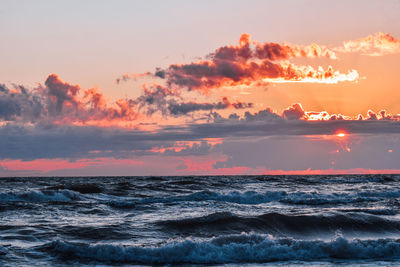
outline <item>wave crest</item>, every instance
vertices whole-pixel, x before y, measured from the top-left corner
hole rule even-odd
[[[67,190],[46,190],[40,191],[32,190],[27,192],[15,193],[17,192],[0,193],[0,202],[69,202],[80,198],[79,194],[73,191]]]
[[[199,192],[183,195],[167,197],[151,198],[138,199],[127,201],[129,202],[116,200],[109,203],[111,206],[118,207],[132,207],[136,204],[169,203],[191,201],[211,201],[226,202],[240,204],[246,204],[253,205],[272,202],[278,202],[295,205],[312,205],[345,204],[363,202],[367,201],[372,202],[400,197],[400,190],[390,191],[368,191],[353,193],[344,193],[340,194],[332,193],[306,192],[267,191],[263,193],[254,191],[246,191],[242,192],[238,191],[233,191],[222,193],[205,190]]]
[[[247,217],[238,215],[228,212],[220,212],[199,217],[162,221],[156,223],[161,226],[167,231],[171,231],[190,233],[212,234],[226,231],[239,233],[244,232],[258,232],[282,235],[289,234],[314,234],[318,232],[335,232],[338,230],[346,232],[367,232],[372,233],[387,232],[398,233],[400,230],[400,222],[385,219],[378,216],[362,214],[348,214],[344,215],[340,214],[330,215],[325,216],[321,215],[292,215],[276,213],[268,213],[258,216],[251,216]]]
[[[274,239],[265,235],[243,235],[224,236],[205,241],[196,241],[189,239],[164,244],[157,247],[150,247],[128,246],[105,244],[92,245],[80,243],[70,243],[57,240],[44,247],[51,252],[64,258],[76,258],[93,260],[101,262],[129,262],[145,264],[177,264],[190,263],[211,264],[257,262],[288,261],[300,260],[307,261],[338,259],[355,260],[365,259],[384,260],[400,259],[400,240],[390,239],[366,240],[353,239],[349,240],[339,236],[328,242],[317,240]]]

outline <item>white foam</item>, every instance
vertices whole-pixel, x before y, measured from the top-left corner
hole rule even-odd
[[[360,259],[391,260],[400,258],[400,240],[388,239],[371,240],[345,239],[341,235],[328,242],[317,240],[274,239],[266,235],[255,235],[241,234],[243,235],[224,236],[204,241],[198,241],[187,239],[182,241],[172,242],[160,246],[152,247],[128,246],[105,244],[94,245],[71,243],[60,241],[54,241],[50,246],[51,250],[58,254],[105,262],[131,262],[147,264],[197,263],[202,264],[225,263],[261,262],[302,260],[300,261],[311,261],[335,259],[360,260]]]

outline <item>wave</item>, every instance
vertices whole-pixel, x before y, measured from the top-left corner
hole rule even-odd
[[[332,260],[342,259],[349,260],[400,260],[400,239],[385,239],[369,240],[349,239],[339,236],[330,241],[312,240],[299,240],[287,238],[283,239],[274,239],[267,235],[242,234],[214,238],[210,240],[197,241],[190,239],[166,243],[158,246],[149,247],[106,244],[91,245],[84,243],[72,243],[58,240],[45,245],[42,249],[65,259],[74,259],[92,260],[102,262],[127,262],[143,264],[209,264],[265,262],[284,261],[294,261],[298,260],[305,261]]]
[[[189,233],[199,233],[203,234],[207,233],[234,232],[253,232],[262,231],[263,233],[278,234],[315,234],[319,232],[335,232],[338,230],[345,232],[367,232],[371,233],[396,232],[400,232],[400,222],[384,219],[377,216],[356,214],[350,215],[344,215],[340,214],[327,216],[317,215],[288,215],[277,213],[269,213],[258,216],[246,217],[227,212],[215,213],[199,217],[162,221],[157,222],[156,224],[163,227],[167,232],[173,231]]]
[[[297,192],[275,191],[267,191],[263,193],[254,191],[233,191],[222,193],[205,190],[189,194],[166,197],[142,197],[138,198],[126,197],[122,197],[104,194],[96,194],[96,196],[90,196],[90,199],[104,202],[110,206],[118,208],[135,208],[141,204],[166,203],[170,203],[192,201],[213,201],[252,205],[273,202],[279,202],[287,204],[302,205],[344,204],[362,202],[374,202],[387,199],[400,198],[400,190],[396,191],[369,191],[353,193],[340,193],[323,194],[316,192]],[[32,190],[24,192],[12,192],[0,193],[0,202],[68,202],[85,198],[89,198],[89,196],[82,196],[90,192],[97,192],[95,187],[90,187],[88,190],[80,188],[74,188],[74,190],[65,189],[49,190]],[[83,193],[77,192],[82,191]]]
[[[57,229],[57,232],[66,236],[80,239],[85,240],[118,240],[127,239],[131,237],[132,235],[130,231],[133,230],[127,225],[122,223],[117,225],[101,225],[87,226],[69,225],[63,226]]]
[[[398,213],[397,210],[393,209],[383,209],[365,208],[351,208],[349,209],[339,209],[339,211],[347,213],[364,213],[376,215],[386,215],[390,216],[391,215],[395,215]]]
[[[24,192],[16,192],[0,193],[0,202],[68,202],[80,199],[80,194],[73,191],[67,190],[44,190],[40,191],[34,190]]]
[[[0,247],[0,257],[6,255],[7,253],[7,249],[5,247],[1,246]]]
[[[263,193],[254,191],[246,191],[242,192],[238,191],[231,191],[226,193],[222,193],[205,190],[185,195],[181,195],[168,197],[154,197],[126,200],[114,200],[107,203],[111,206],[116,207],[134,207],[138,204],[167,203],[191,201],[213,201],[234,203],[241,204],[259,204],[273,202],[275,201],[287,204],[300,205],[317,205],[340,204],[345,204],[363,202],[373,202],[400,197],[400,190],[390,191],[368,191],[353,193],[330,193],[306,192],[267,191]]]
[[[314,205],[337,204],[343,204],[363,202],[375,202],[387,199],[396,198],[400,197],[400,190],[393,191],[363,191],[355,193],[341,193],[321,194],[317,192],[297,192],[289,194],[288,196],[279,201],[288,204],[307,205]]]
[[[77,183],[75,184],[60,185],[48,187],[47,189],[54,190],[69,190],[81,193],[81,194],[85,194],[102,193],[104,189],[97,184],[91,183]]]
[[[219,193],[211,191],[206,190],[186,195],[153,198],[153,197],[137,199],[127,199],[121,200],[115,199],[110,201],[109,200],[107,204],[113,207],[120,208],[128,208],[137,207],[138,204],[168,203],[191,201],[214,201],[229,202],[241,204],[257,204],[269,202],[280,199],[286,192],[281,191],[273,192],[267,192],[266,194],[262,194],[255,192],[251,191],[241,192],[234,191],[224,194]]]
[[[363,183],[361,184],[370,183],[387,183],[396,182],[400,181],[400,175],[386,174],[375,174],[373,175],[273,175],[259,176],[255,177],[249,176],[233,176],[243,179],[247,178],[251,179],[255,179],[259,181],[272,181],[281,182],[283,181],[287,183],[316,184],[336,183],[345,184],[354,184]]]

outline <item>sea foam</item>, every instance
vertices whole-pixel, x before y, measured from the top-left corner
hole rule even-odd
[[[92,245],[81,243],[71,243],[58,240],[46,245],[45,249],[63,258],[78,258],[103,262],[128,262],[146,264],[173,264],[194,263],[203,264],[259,262],[288,261],[296,260],[307,261],[340,259],[353,260],[392,260],[400,258],[400,240],[390,239],[364,240],[355,239],[349,240],[339,235],[330,241],[312,240],[298,240],[289,238],[281,239],[275,239],[267,235],[243,234],[239,235],[223,236],[208,240],[198,241],[190,239],[172,242],[157,246],[150,247],[103,244]]]

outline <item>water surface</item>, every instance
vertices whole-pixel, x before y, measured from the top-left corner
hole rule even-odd
[[[100,177],[30,178],[0,178],[0,266],[62,266],[81,265],[85,266],[106,265],[116,266],[125,265],[207,264],[232,266],[239,265],[308,265],[322,266],[347,265],[383,266],[400,264],[400,223],[399,210],[400,192],[400,175],[351,175],[347,176],[218,176],[196,177]]]

